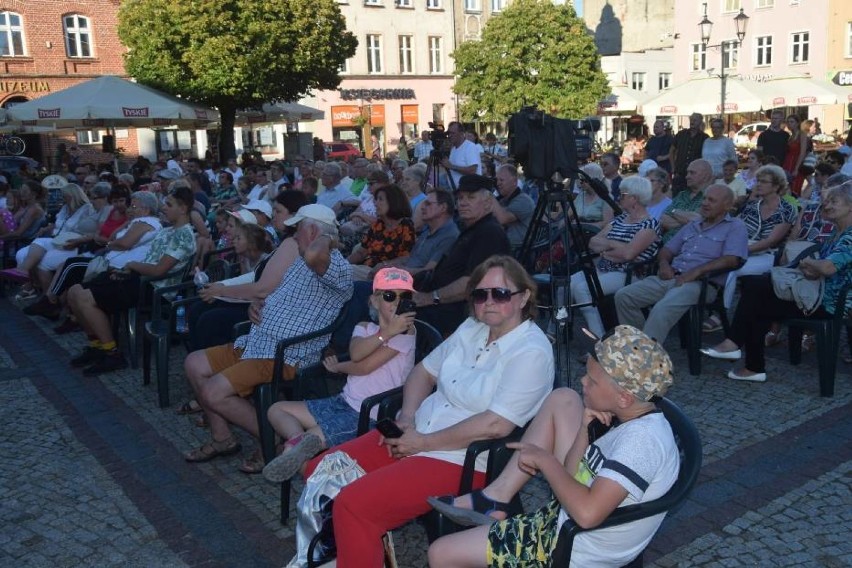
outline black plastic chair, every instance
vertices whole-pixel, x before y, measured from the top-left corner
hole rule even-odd
[[[702,444],[699,432],[693,423],[676,404],[666,398],[661,398],[656,403],[670,424],[681,455],[681,460],[678,478],[670,489],[660,498],[647,502],[617,508],[597,527],[585,529],[579,526],[570,519],[561,527],[556,548],[552,556],[553,566],[569,566],[574,539],[579,533],[625,524],[673,510],[683,503],[691,492],[697,480],[702,464]],[[642,566],[642,553],[627,566]]]
[[[702,326],[706,315],[712,311],[719,316],[725,337],[730,337],[730,325],[724,305],[724,285],[719,285],[712,281],[714,277],[725,275],[732,271],[739,269],[745,261],[743,259],[737,268],[714,271],[703,276],[700,281],[701,285],[698,301],[682,316],[678,324],[681,347],[687,349],[688,364],[690,374],[696,376],[701,375],[702,361],[702,355],[700,351],[702,343]],[[707,300],[708,288],[712,286],[716,291],[714,299],[710,301]]]
[[[175,327],[177,309],[182,306],[185,308],[201,299],[196,296],[196,285],[191,279],[174,285],[154,289],[150,320],[144,324],[142,336],[143,385],[150,385],[152,353],[155,353],[154,359],[156,363],[159,407],[163,408],[170,405],[168,366],[170,349]],[[227,269],[233,271],[239,268],[236,264],[223,263],[225,272],[220,279],[232,277],[234,273],[228,273]],[[179,301],[176,296],[183,296]]]
[[[796,318],[785,320],[788,327],[788,339],[790,362],[794,365],[800,364],[802,359],[802,348],[801,341],[804,328],[812,331],[816,336],[820,397],[830,397],[834,396],[834,390],[840,339],[843,327],[852,324],[852,319],[845,309],[846,299],[852,287],[848,285],[840,290],[834,309],[833,317],[824,319],[810,318]]]

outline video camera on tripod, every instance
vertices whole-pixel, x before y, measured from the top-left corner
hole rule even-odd
[[[429,133],[430,138],[433,148],[431,155],[439,160],[450,155],[451,148],[447,133],[443,125],[444,124],[437,124],[434,122],[428,122],[428,126],[432,129]]]

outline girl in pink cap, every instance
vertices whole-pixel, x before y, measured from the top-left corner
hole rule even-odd
[[[365,398],[401,386],[414,365],[415,349],[414,311],[397,315],[399,301],[413,298],[413,277],[406,271],[395,268],[384,268],[377,272],[373,281],[373,292],[369,300],[372,321],[359,323],[354,329],[349,348],[350,361],[339,362],[336,356],[329,356],[322,362],[329,372],[348,374],[343,391],[334,397],[301,401],[282,401],[275,404],[268,410],[268,418],[276,432],[285,440],[283,452],[263,468],[263,475],[269,481],[279,483],[290,478],[303,468],[307,461],[322,450],[356,438],[360,406]]]

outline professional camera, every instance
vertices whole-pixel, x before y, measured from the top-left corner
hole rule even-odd
[[[592,143],[591,133],[600,129],[600,120],[595,117],[578,120],[570,120],[553,117],[533,107],[523,107],[520,111],[509,118],[509,153],[522,165],[527,176],[540,179],[548,179],[557,172],[564,176],[577,168],[579,162],[585,162],[591,157]]]
[[[447,133],[444,128],[443,124],[437,124],[434,122],[428,122],[428,126],[432,129],[429,133],[433,148],[433,156],[436,156],[440,158],[449,155],[451,149]]]

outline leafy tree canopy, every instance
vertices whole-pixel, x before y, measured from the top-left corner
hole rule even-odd
[[[597,103],[609,93],[607,78],[600,68],[600,60],[592,37],[588,35],[583,20],[577,17],[573,7],[568,3],[556,7],[550,0],[515,0],[503,12],[489,19],[483,30],[481,41],[465,42],[454,51],[456,82],[454,89],[462,98],[460,108],[463,119],[470,120],[477,118],[489,121],[503,120],[524,106],[534,105],[547,113],[564,118],[577,118],[596,113]]]
[[[222,143],[219,148],[225,158],[233,154],[233,121],[237,109],[255,107],[267,102],[295,100],[316,89],[335,89],[340,81],[338,70],[347,58],[354,55],[357,44],[356,37],[346,30],[346,22],[334,0],[124,0],[119,11],[119,36],[129,50],[124,59],[127,73],[142,83],[197,102],[217,107],[222,115]]]

